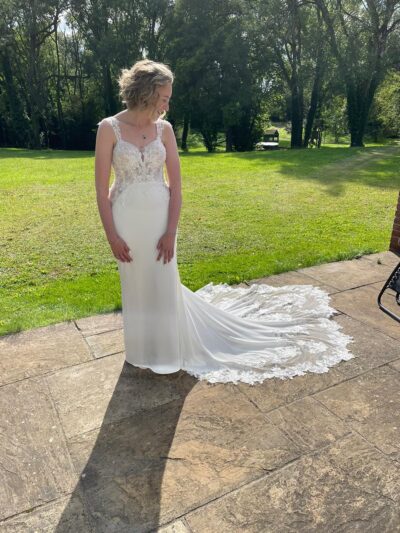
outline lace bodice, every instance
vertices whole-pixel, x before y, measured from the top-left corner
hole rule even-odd
[[[165,121],[159,118],[156,123],[157,131],[157,137],[141,148],[132,143],[122,139],[119,121],[116,117],[107,117],[100,122],[105,121],[112,126],[116,137],[116,142],[114,146],[113,153],[112,163],[115,175],[115,179],[109,191],[109,197],[112,204],[120,194],[125,190],[128,185],[135,183],[144,183],[159,184],[165,187],[165,185],[163,169],[166,157],[166,150],[161,138],[162,132]]]

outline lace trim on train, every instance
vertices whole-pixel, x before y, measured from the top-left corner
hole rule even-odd
[[[291,285],[275,287],[264,284],[253,284],[248,287],[233,287],[226,284],[217,284],[210,283],[195,292],[204,300],[220,308],[247,319],[264,322],[271,328],[271,333],[276,332],[277,336],[283,335],[294,342],[290,346],[274,347],[271,353],[249,354],[240,357],[240,365],[229,364],[216,370],[200,369],[184,369],[198,379],[214,383],[242,382],[253,385],[270,378],[286,379],[309,372],[316,373],[324,373],[342,360],[349,360],[354,357],[346,347],[354,339],[343,333],[339,324],[329,318],[339,313],[329,305],[330,296],[320,288],[309,285]],[[296,360],[304,357],[306,353],[308,360]],[[318,336],[323,337],[322,341],[315,340]],[[285,327],[282,334],[282,323]]]
[[[294,317],[309,318],[322,316],[327,318],[339,313],[329,306],[329,295],[321,289],[312,285],[289,285],[278,287],[254,283],[247,287],[234,287],[225,283],[215,285],[211,282],[195,292],[204,300],[220,308],[229,310],[233,307],[241,309],[239,316],[251,319],[255,318],[259,319],[263,317],[270,319],[292,321]]]

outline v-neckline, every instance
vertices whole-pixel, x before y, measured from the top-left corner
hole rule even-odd
[[[140,152],[144,152],[145,149],[160,138],[158,126],[156,122],[155,121],[156,131],[156,137],[145,145],[142,148],[135,144],[122,138],[121,130],[119,124],[118,125],[119,135],[119,139],[118,140],[134,147]],[[115,116],[112,117],[116,122],[121,123],[125,123],[118,120]]]
[[[158,140],[159,138],[159,136],[157,136],[157,137],[148,143],[142,148],[139,147],[135,144],[125,140],[121,138],[116,141],[118,142],[122,142],[129,145],[133,146],[135,148],[140,152],[144,152],[147,147]]]

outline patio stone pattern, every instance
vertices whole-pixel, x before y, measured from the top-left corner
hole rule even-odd
[[[2,482],[0,486],[0,520],[72,492],[77,480],[62,430],[56,416],[46,384],[41,379],[28,379],[17,383],[6,385],[0,388],[1,419],[0,440]]]
[[[370,284],[376,282],[385,281],[392,270],[386,265],[371,261],[353,260],[336,262],[305,268],[298,271],[319,281],[327,284],[341,291]]]
[[[83,318],[75,321],[77,327],[84,337],[95,335],[100,333],[109,332],[116,329],[120,329],[123,327],[122,312],[115,312],[113,313],[101,314]]]
[[[379,455],[374,448],[357,436],[349,435],[344,439],[310,455],[303,456],[297,461],[233,492],[188,515],[186,519],[192,533],[200,533],[208,530],[208,524],[212,524],[219,533],[274,531],[294,532],[299,531],[320,533],[342,531],[350,532],[357,531],[372,533],[398,531],[400,520],[400,510],[398,499],[399,468]]]
[[[125,361],[122,314],[116,311],[0,337],[0,456],[0,533],[12,533],[143,533],[282,533],[326,533],[335,532],[392,533],[400,530],[400,325],[377,308],[377,294],[400,259],[388,251],[348,261],[320,265],[244,283],[268,283],[272,285],[311,284],[327,291],[336,312],[332,318],[353,341],[348,347],[355,357],[339,363],[323,374],[309,373],[289,379],[270,379],[256,385],[213,384],[197,380],[183,371],[165,376],[134,367]]]
[[[120,352],[124,350],[123,329],[112,330],[108,332],[104,332],[89,336],[86,337],[86,340],[92,351],[94,357],[99,358],[114,354]]]
[[[0,337],[0,385],[39,375],[93,359],[93,357],[87,344],[79,332],[74,323],[67,322]]]

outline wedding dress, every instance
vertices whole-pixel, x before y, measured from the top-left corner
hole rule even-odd
[[[113,128],[116,138],[112,161],[115,177],[109,192],[114,222],[118,234],[128,245],[134,259],[130,262],[117,261],[121,285],[123,323],[126,361],[137,367],[150,369],[157,373],[166,374],[183,370],[199,379],[212,383],[239,382],[254,384],[273,377],[288,378],[308,372],[323,373],[331,366],[353,357],[346,347],[352,338],[342,333],[338,324],[329,318],[336,312],[329,306],[329,296],[319,288],[309,285],[293,285],[274,287],[263,284],[253,284],[246,288],[211,283],[194,292],[181,284],[176,259],[176,239],[174,258],[164,265],[162,257],[158,262],[156,245],[168,226],[169,188],[164,179],[165,148],[161,138],[164,120],[158,119],[155,125],[157,136],[142,149],[122,138],[118,119],[114,117],[103,118]]]

